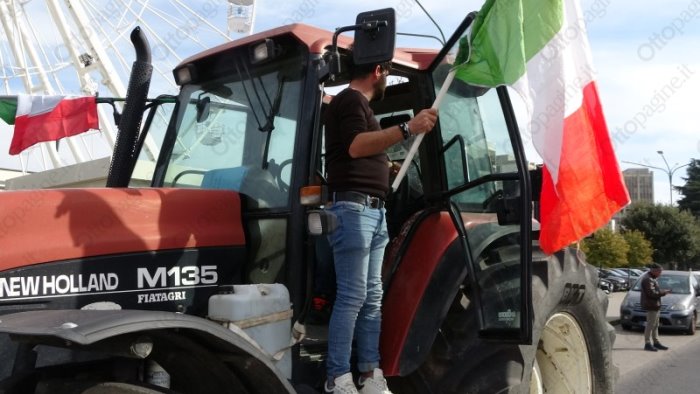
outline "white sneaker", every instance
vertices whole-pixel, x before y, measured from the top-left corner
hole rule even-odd
[[[331,388],[328,387],[328,381],[324,385],[324,390],[326,393],[343,394],[359,394],[354,384],[352,375],[351,373],[347,373],[334,379],[334,386]]]
[[[392,394],[387,385],[386,379],[384,377],[383,372],[380,368],[375,368],[372,377],[368,378],[360,378],[359,385],[360,383],[361,388],[359,392],[361,394]]]

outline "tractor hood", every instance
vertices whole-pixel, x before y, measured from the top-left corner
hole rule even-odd
[[[113,254],[174,249],[197,248],[216,246],[245,246],[245,239],[241,221],[240,197],[237,193],[229,191],[173,189],[105,189],[67,189],[6,192],[0,194],[0,247],[3,257],[0,261],[0,271],[46,262]]]
[[[206,312],[208,298],[221,286],[239,283],[246,258],[246,244],[241,218],[240,196],[236,192],[216,190],[164,189],[111,189],[96,189],[42,190],[0,193],[0,313],[34,308],[51,309],[143,309],[182,312],[203,316]]]

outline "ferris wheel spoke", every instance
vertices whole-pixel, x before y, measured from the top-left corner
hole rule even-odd
[[[143,0],[113,0],[109,2],[44,0],[0,0],[0,28],[4,33],[0,38],[0,83],[5,94],[98,94],[103,97],[124,97],[127,93],[125,83],[130,75],[133,50],[129,35],[131,30],[138,25],[147,34],[154,52],[151,91],[155,96],[162,93],[175,94],[178,88],[172,78],[172,67],[198,49],[205,49],[230,40],[232,32],[243,31],[250,33],[253,25],[255,0],[230,0],[207,5],[215,8],[203,12],[203,3],[196,0],[175,0],[166,3]],[[43,143],[19,155],[19,167],[23,170],[49,169],[109,156],[114,145],[116,127],[111,120],[111,111],[100,106],[98,110],[100,121],[100,132],[90,132],[67,138],[60,143],[60,154],[55,143]],[[157,156],[158,144],[148,137],[144,149],[150,159]],[[169,119],[158,112],[154,121],[164,125]]]

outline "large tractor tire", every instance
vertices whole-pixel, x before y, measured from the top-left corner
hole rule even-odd
[[[119,382],[96,382],[98,383],[84,385],[75,387],[71,387],[68,383],[65,388],[65,393],[88,394],[148,394],[171,393],[169,390],[156,388],[146,387],[142,385]],[[48,393],[52,391],[45,391]]]
[[[395,392],[408,393],[613,393],[615,370],[612,360],[612,345],[614,341],[614,328],[606,322],[607,296],[596,286],[597,274],[575,250],[567,249],[547,257],[536,246],[533,258],[533,273],[532,290],[534,313],[532,345],[520,345],[484,340],[478,337],[478,324],[467,281],[455,299],[426,360],[417,370],[408,376],[389,381]]]

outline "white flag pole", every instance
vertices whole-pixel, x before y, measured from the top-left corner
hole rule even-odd
[[[425,135],[424,133],[420,133],[415,139],[405,158],[401,167],[392,185],[392,190],[396,191],[406,173],[408,168],[420,145]],[[453,81],[456,72],[456,68],[451,69],[446,78],[431,107],[432,109],[437,109]]]

